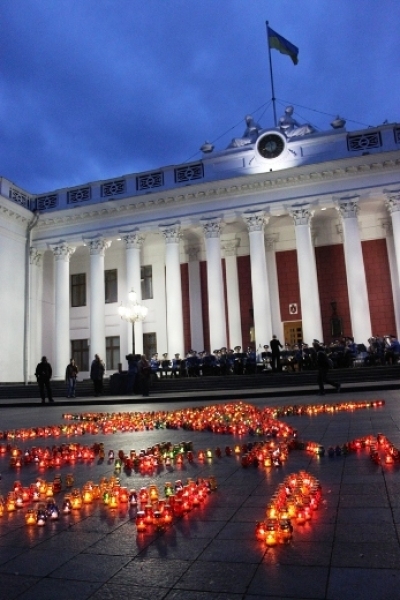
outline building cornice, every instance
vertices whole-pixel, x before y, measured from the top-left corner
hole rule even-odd
[[[400,165],[400,151],[394,151],[385,153],[354,157],[266,173],[249,175],[211,182],[193,184],[187,189],[167,190],[163,193],[155,193],[113,201],[85,207],[77,206],[72,209],[48,212],[48,217],[45,212],[41,214],[37,229],[45,229],[57,226],[72,225],[95,220],[125,215],[132,215],[137,212],[144,214],[148,213],[155,208],[165,208],[180,205],[190,205],[199,201],[207,201],[217,198],[226,198],[249,197],[260,192],[272,191],[278,189],[290,189],[311,184],[336,181],[350,179],[356,176],[396,170]]]

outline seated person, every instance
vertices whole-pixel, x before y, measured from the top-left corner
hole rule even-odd
[[[216,374],[216,356],[205,351],[204,351],[203,355],[203,359],[202,370],[204,376],[210,376]]]
[[[387,336],[387,345],[385,353],[385,363],[390,365],[397,364],[400,356],[400,344],[398,340],[395,336],[391,335],[392,336]]]
[[[241,350],[241,346],[235,346],[234,351],[234,357],[233,355],[234,364],[233,369],[234,367],[234,374],[243,374],[244,364],[244,359],[245,355]]]
[[[161,367],[161,376],[167,377],[169,372],[171,368],[171,362],[168,358],[168,354],[164,353],[162,356]]]
[[[348,338],[345,345],[344,356],[344,366],[346,367],[350,367],[352,366],[355,359],[358,351],[357,346],[352,338]]]
[[[222,375],[224,376],[228,374],[228,368],[227,351],[226,347],[224,347],[219,350],[214,350],[214,354],[216,358],[216,370],[217,374]]]
[[[200,367],[199,369],[200,363],[199,358],[197,355],[196,351],[192,350],[190,350],[187,355],[186,360],[187,369],[188,377],[198,377],[200,374]]]
[[[282,349],[281,354],[280,361],[281,367],[285,367],[287,371],[291,370],[294,371],[293,360],[293,353],[291,347],[288,343],[285,343],[283,350]]]
[[[247,355],[245,359],[245,370],[246,374],[254,374],[256,373],[257,363],[257,356],[254,348],[248,347],[247,350]]]
[[[151,358],[150,361],[150,368],[151,374],[154,378],[159,376],[160,366],[160,362],[158,358],[158,353],[154,353]]]
[[[272,354],[269,348],[269,345],[264,345],[263,350],[261,353],[261,358],[263,365],[263,371],[265,371],[271,368],[271,360]]]
[[[171,373],[171,377],[176,377],[181,375],[181,367],[182,361],[179,353],[177,353],[172,360]]]
[[[293,356],[292,360],[293,370],[299,372],[303,371],[303,354],[301,349],[299,345],[295,344],[293,347]]]
[[[235,357],[235,353],[233,349],[229,349],[226,353],[226,374],[230,374],[234,372]]]

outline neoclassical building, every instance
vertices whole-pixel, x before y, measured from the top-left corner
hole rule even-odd
[[[245,133],[220,152],[206,142],[201,160],[189,163],[33,195],[1,177],[0,200],[0,261],[2,332],[0,355],[0,382],[33,381],[36,364],[44,354],[52,362],[54,378],[63,379],[70,356],[74,355],[84,377],[95,353],[106,359],[107,373],[115,372],[129,352],[184,354],[190,349],[211,351],[226,346],[261,347],[275,334],[284,342],[323,340],[327,343],[343,334],[365,344],[371,335],[400,334],[400,124],[388,124],[348,133],[342,120],[336,119],[328,131],[318,132],[295,123],[288,108],[278,127],[263,129],[247,116]],[[132,325],[121,319],[117,307],[128,304],[128,292],[134,289],[138,302],[149,310],[144,321]]]

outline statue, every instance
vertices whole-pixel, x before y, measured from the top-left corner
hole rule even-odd
[[[314,132],[314,128],[308,124],[301,125],[292,117],[294,110],[292,106],[288,106],[285,110],[285,114],[279,119],[279,126],[281,130],[287,138],[302,136]]]
[[[228,148],[239,148],[246,145],[254,143],[258,137],[262,127],[257,123],[255,121],[251,115],[245,116],[246,128],[241,138],[234,138],[229,145]]]

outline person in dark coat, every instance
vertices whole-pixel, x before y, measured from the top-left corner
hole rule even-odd
[[[42,405],[45,403],[46,391],[47,393],[49,403],[54,403],[50,382],[52,375],[52,368],[50,364],[47,360],[46,356],[43,356],[40,363],[37,365],[35,373],[39,387]]]
[[[70,358],[70,362],[66,368],[66,373],[67,395],[68,398],[72,397],[75,398],[76,394],[76,384],[78,372],[78,368],[73,358]]]
[[[141,392],[143,397],[148,397],[149,395],[151,371],[150,363],[147,360],[145,355],[142,355],[140,360],[138,363],[138,373],[140,385]]]
[[[100,358],[98,354],[95,354],[95,357],[91,364],[90,377],[92,379],[94,386],[94,395],[97,397],[102,393],[103,389],[103,379],[105,371],[105,367],[104,363]]]
[[[281,371],[280,354],[280,349],[283,347],[279,340],[278,340],[276,335],[272,335],[274,336],[270,342],[271,358],[271,363],[272,371],[275,372]]]
[[[314,341],[313,346],[316,353],[316,361],[318,373],[317,377],[317,381],[319,389],[319,395],[325,395],[324,387],[324,383],[328,384],[335,388],[337,392],[341,392],[341,386],[339,383],[328,378],[328,373],[331,367],[331,363],[333,365],[327,355],[323,346]]]
[[[126,359],[128,363],[127,382],[127,393],[132,395],[135,391],[135,385],[137,377],[138,369],[138,363],[140,359],[140,355],[136,355],[132,354],[126,355]]]

